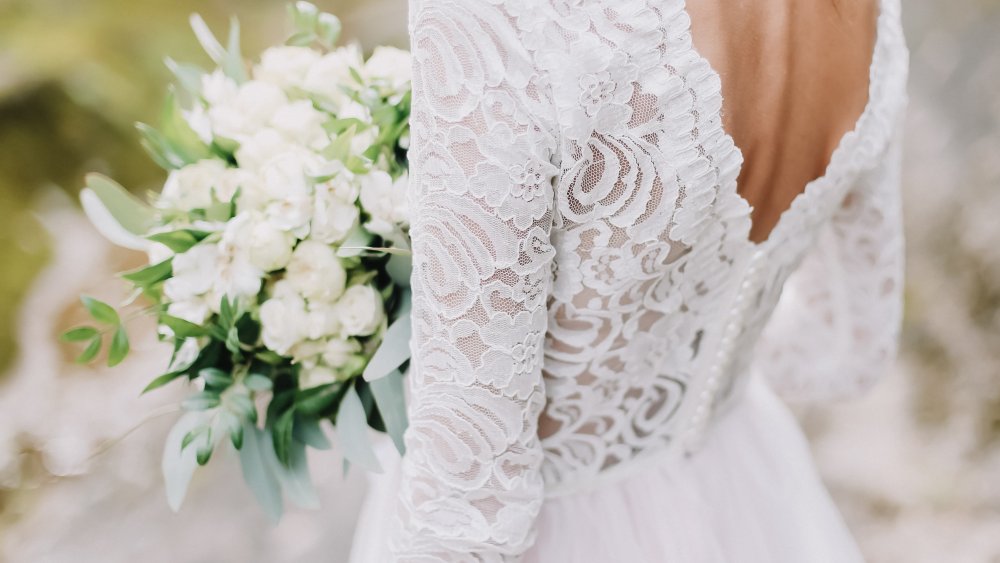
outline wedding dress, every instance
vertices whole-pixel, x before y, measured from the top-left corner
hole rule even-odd
[[[815,472],[804,437],[776,393],[798,399],[856,395],[877,380],[895,353],[901,311],[903,245],[899,190],[901,121],[909,56],[901,30],[899,0],[881,0],[867,106],[853,129],[840,140],[824,175],[806,185],[764,242],[751,242],[751,208],[735,187],[743,156],[722,126],[720,77],[692,46],[689,17],[683,0],[411,0],[409,27],[414,70],[410,151],[413,317],[406,452],[402,459],[383,442],[384,474],[374,475],[352,549],[352,562],[546,562],[794,563],[862,561],[859,551]]]

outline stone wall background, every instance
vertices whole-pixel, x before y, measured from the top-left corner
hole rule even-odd
[[[58,333],[82,319],[75,297],[82,291],[113,300],[121,289],[106,283],[112,273],[138,263],[140,257],[111,248],[89,226],[74,203],[84,172],[99,169],[140,192],[155,187],[162,176],[141,152],[131,122],[154,121],[169,75],[160,62],[163,56],[203,61],[187,26],[187,14],[197,10],[218,30],[232,12],[240,15],[246,53],[281,39],[284,21],[281,3],[258,0],[151,0],[129,3],[113,0],[0,0],[0,380],[0,563],[124,562],[137,560],[175,563],[343,561],[365,479],[356,473],[343,480],[336,454],[316,455],[311,462],[324,502],[321,512],[291,510],[277,528],[269,525],[244,487],[234,461],[218,454],[195,478],[183,510],[174,515],[165,504],[158,468],[163,438],[173,416],[169,392],[136,398],[149,375],[165,358],[155,340],[135,342],[131,359],[114,370],[73,365],[72,350],[57,342]],[[907,317],[901,356],[895,370],[871,395],[849,404],[800,408],[797,412],[812,438],[817,460],[836,500],[872,563],[1000,563],[1000,189],[1000,0],[909,0],[903,8],[912,58],[905,181],[908,246]],[[382,43],[405,45],[404,0],[326,1],[318,4],[343,16],[346,33],[368,47]]]

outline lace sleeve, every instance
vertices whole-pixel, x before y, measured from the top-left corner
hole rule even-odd
[[[542,452],[536,430],[544,399],[541,364],[547,315],[546,306],[553,249],[548,238],[552,222],[555,137],[537,116],[544,101],[539,97],[529,56],[512,37],[511,19],[489,3],[453,0],[411,1],[409,20],[413,66],[409,197],[414,268],[411,279],[413,294],[409,418],[396,522],[390,543],[396,562],[513,561],[533,543],[533,525],[543,500]]]
[[[779,394],[789,400],[818,400],[848,398],[859,395],[880,379],[896,356],[902,313],[904,243],[902,227],[900,188],[901,123],[897,123],[894,133],[879,164],[870,172],[861,176],[820,235],[816,245],[787,281],[777,307],[761,339],[755,360],[759,372],[769,379]]]

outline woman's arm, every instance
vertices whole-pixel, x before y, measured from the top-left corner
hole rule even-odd
[[[548,243],[553,209],[552,179],[558,170],[550,162],[556,141],[534,115],[539,103],[530,59],[515,39],[508,17],[489,3],[446,0],[412,1],[410,27],[414,71],[411,125],[410,172],[411,235],[414,261],[409,420],[396,525],[391,541],[395,562],[513,561],[530,546],[543,495],[540,467],[543,457],[536,429],[544,398],[541,369],[552,246]]]

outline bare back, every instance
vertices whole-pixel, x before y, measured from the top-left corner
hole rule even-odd
[[[868,101],[869,73],[875,39],[877,7],[873,0],[703,0],[688,2],[694,45],[720,75],[724,99],[723,126],[743,152],[744,162],[738,181],[738,191],[753,206],[751,239],[758,243],[767,238],[780,216],[809,181],[822,175],[841,137],[853,128]]]

